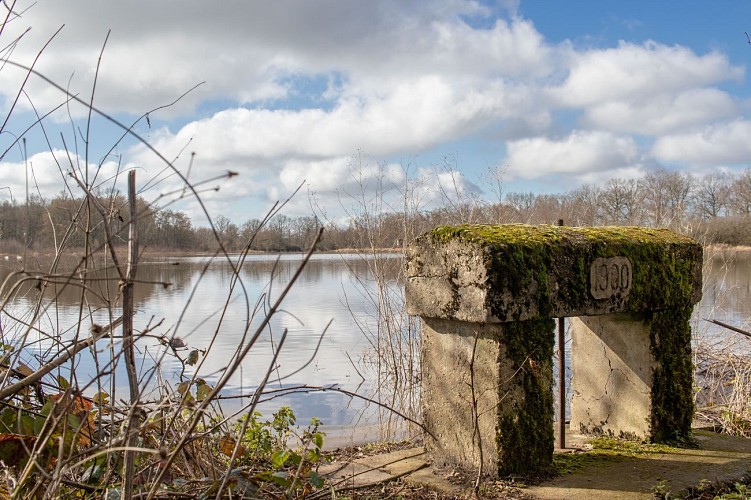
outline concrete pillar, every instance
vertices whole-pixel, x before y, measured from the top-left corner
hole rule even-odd
[[[519,346],[510,345],[507,340],[539,339],[539,332],[549,332],[554,324],[549,320],[501,324],[460,322],[425,317],[422,321],[422,372],[423,420],[426,426],[425,444],[435,463],[476,468],[481,466],[486,475],[504,475],[545,468],[551,464],[554,443],[553,428],[552,362],[553,338],[550,334],[524,357],[519,357]]]
[[[690,316],[693,306],[701,297],[702,247],[687,237],[662,229],[627,227],[584,228],[512,224],[495,226],[469,225],[440,227],[421,236],[408,248],[405,289],[408,313],[422,317],[422,402],[427,447],[433,462],[452,464],[493,476],[532,472],[548,467],[552,463],[553,429],[552,361],[555,317],[574,317],[573,375],[573,425],[586,431],[643,438],[659,442],[676,442],[688,438],[693,413]]]
[[[652,377],[656,363],[650,347],[651,322],[640,314],[611,314],[600,316],[571,318],[572,344],[572,396],[570,428],[586,434],[601,434],[619,437],[646,439],[650,438]]]

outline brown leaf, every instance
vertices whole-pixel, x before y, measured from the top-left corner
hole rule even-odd
[[[236,444],[236,440],[229,435],[225,435],[220,439],[219,448],[220,452],[229,457],[231,457],[233,453]],[[242,456],[245,452],[245,446],[239,445],[238,456]]]
[[[37,437],[17,434],[6,434],[4,433],[0,435],[0,458],[6,466],[14,466],[18,465],[23,461],[28,458],[28,450],[30,451],[36,441]]]
[[[15,367],[15,371],[25,377],[31,376],[34,372],[31,368],[22,362],[19,361]]]

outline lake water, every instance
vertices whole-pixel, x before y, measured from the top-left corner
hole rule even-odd
[[[316,392],[309,387],[340,388],[378,401],[386,397],[386,388],[379,386],[377,365],[372,362],[373,345],[377,343],[379,324],[375,317],[379,285],[391,292],[402,290],[397,280],[401,257],[387,254],[375,259],[362,255],[321,254],[313,256],[284,300],[281,307],[261,333],[223,393],[230,398],[252,394],[271,367],[271,374],[266,389],[269,401],[258,406],[265,415],[285,404],[292,407],[302,425],[314,417],[323,421],[329,433],[346,437],[356,426],[360,437],[366,431],[382,433],[384,420],[392,427],[395,419],[374,403],[334,391]],[[157,338],[180,338],[187,347],[177,351],[184,360],[193,348],[200,351],[199,365],[187,366],[185,373],[203,378],[213,385],[241,346],[245,346],[302,262],[302,255],[248,255],[242,264],[207,257],[143,258],[138,267],[138,278],[143,282],[135,287],[136,308],[135,328],[140,331],[152,328],[148,336],[137,343],[139,370],[143,377],[141,387],[153,387],[157,379],[153,367],[160,366],[160,379],[176,385],[183,366]],[[32,369],[58,352],[58,338],[66,342],[87,337],[91,323],[103,325],[122,314],[119,304],[108,304],[102,297],[116,297],[117,281],[112,272],[99,271],[90,276],[83,308],[80,287],[51,286],[41,298],[38,290],[31,286],[21,287],[1,314],[4,342],[13,344],[28,333],[26,344],[31,346],[23,360]],[[120,398],[128,399],[127,381],[122,361],[112,375],[102,378],[102,387],[91,385],[85,391],[91,395],[101,389],[111,394],[114,385]],[[91,353],[76,358],[77,385],[86,386],[99,371]],[[101,340],[95,355],[101,368],[111,360],[109,341]],[[250,402],[250,398],[228,399],[221,404],[227,412],[237,411]],[[0,261],[0,280],[22,265],[18,262]],[[45,310],[32,322],[31,312],[40,300]],[[274,365],[270,364],[286,329],[287,337]],[[71,372],[68,364],[60,373],[68,380]],[[232,266],[240,266],[236,282]],[[374,280],[373,269],[377,269],[380,281]]]
[[[285,330],[287,335],[266,387],[267,400],[258,407],[266,415],[282,405],[292,406],[301,424],[306,424],[312,416],[321,419],[334,442],[384,437],[384,421],[390,433],[397,418],[367,400],[332,391],[313,391],[311,387],[344,389],[374,400],[390,399],[393,380],[380,375],[373,354],[384,324],[377,320],[377,302],[387,296],[398,303],[402,285],[398,280],[401,256],[384,254],[377,259],[361,255],[320,254],[312,257],[267,328],[263,330],[223,393],[232,398],[223,402],[226,411],[237,411],[250,401],[247,397],[262,382]],[[136,347],[143,388],[153,387],[158,382],[153,368],[158,365],[161,382],[175,384],[183,367],[158,338],[170,339],[178,336],[188,347],[177,351],[185,359],[193,348],[206,353],[199,356],[200,365],[186,366],[186,375],[196,374],[213,385],[235,354],[248,340],[302,262],[302,255],[251,255],[239,267],[239,281],[235,283],[231,264],[225,260],[205,257],[145,258],[139,263],[138,276],[142,282],[136,288],[136,330],[143,331],[150,328],[149,337],[141,339]],[[32,286],[18,288],[0,314],[4,343],[18,342],[23,334],[28,334],[24,362],[33,368],[57,352],[59,338],[66,342],[87,335],[91,323],[105,324],[122,313],[118,304],[107,303],[107,297],[115,297],[117,281],[111,272],[100,271],[89,276],[89,289],[85,294],[77,287],[50,286],[43,296]],[[746,329],[751,315],[751,254],[715,254],[705,265],[704,297],[696,309],[693,324],[697,339],[725,339],[734,335],[701,319],[711,317]],[[110,360],[110,342],[99,341],[96,352],[76,358],[77,384],[85,387]],[[127,399],[128,391],[122,362],[111,376],[102,378],[107,393],[115,386],[118,398]],[[0,261],[0,279],[5,279],[22,262]],[[30,314],[37,303],[46,308],[34,321]],[[409,402],[400,409],[406,413],[414,412]],[[386,288],[390,295],[378,295],[379,286]],[[60,374],[70,378],[69,364]],[[88,386],[88,394],[100,390],[95,386]],[[154,394],[146,389],[146,400]]]

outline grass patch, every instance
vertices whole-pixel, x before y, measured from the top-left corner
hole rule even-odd
[[[553,468],[556,475],[564,475],[573,473],[587,467],[603,465],[609,463],[618,462],[655,454],[675,452],[677,448],[662,444],[655,444],[629,440],[623,440],[606,437],[599,437],[591,440],[592,449],[574,453],[555,453],[553,459]]]

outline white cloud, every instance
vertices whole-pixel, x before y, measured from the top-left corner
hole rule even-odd
[[[517,15],[519,0],[494,2],[439,0],[434,2],[333,0],[204,3],[197,0],[166,0],[141,6],[111,0],[39,1],[2,33],[5,41],[32,25],[32,31],[7,55],[28,65],[48,36],[64,22],[65,28],[43,53],[36,68],[88,101],[97,60],[107,29],[112,30],[104,52],[94,102],[106,112],[138,114],[171,101],[198,82],[207,82],[169,109],[151,115],[156,128],[138,127],[150,142],[194,182],[218,176],[230,169],[241,174],[229,182],[213,181],[205,188],[222,187],[202,194],[210,210],[247,220],[251,199],[264,204],[283,198],[300,184],[335,205],[341,192],[357,189],[351,156],[360,150],[371,156],[359,179],[370,190],[378,178],[395,188],[409,177],[395,162],[399,157],[435,157],[457,151],[477,164],[461,165],[463,176],[419,170],[420,198],[431,204],[453,188],[462,196],[474,196],[480,189],[466,180],[485,166],[506,160],[511,178],[592,181],[610,176],[636,176],[655,161],[708,165],[748,158],[748,121],[739,88],[724,83],[741,81],[744,71],[719,52],[700,54],[688,48],[649,41],[582,50],[568,42],[551,44],[532,22]],[[144,145],[123,145],[123,163],[139,168],[139,182],[156,186],[146,196],[153,198],[183,186]],[[62,94],[33,77],[24,89],[41,112],[64,101]],[[13,99],[25,74],[4,66],[0,72],[0,99]],[[3,163],[6,182],[18,187],[18,164]],[[65,134],[71,135],[66,108],[58,116]],[[106,135],[105,127],[95,126],[91,146]],[[66,145],[56,144],[58,133],[52,132],[53,149],[74,148],[70,136]],[[302,213],[311,207],[296,198],[291,208]],[[174,206],[198,215],[195,202]],[[53,196],[61,186],[41,181]],[[20,0],[16,10],[24,10],[31,0]],[[31,158],[41,166],[51,155]],[[653,142],[652,158],[641,151]],[[19,134],[25,126],[16,126],[11,132]],[[22,98],[20,109],[29,109]]]
[[[694,89],[675,94],[664,94],[648,99],[624,101],[610,101],[585,110],[583,123],[593,128],[599,128],[615,132],[655,136],[687,129],[705,123],[737,114],[738,107],[734,99],[726,93],[714,88]]]
[[[282,167],[279,177],[285,189],[291,191],[295,189],[303,182],[312,193],[328,195],[338,193],[344,196],[368,196],[381,192],[386,192],[404,185],[406,178],[406,173],[400,165],[392,164],[379,164],[360,161],[356,158],[339,157],[320,161],[309,161],[291,160]]]
[[[31,155],[27,162],[0,162],[0,200],[4,200],[11,196],[17,202],[23,202],[26,194],[26,181],[28,173],[29,195],[47,198],[54,197],[65,191],[79,197],[83,194],[72,176],[73,172],[81,181],[87,177],[84,158],[72,153],[61,150],[54,150]],[[119,181],[124,181],[124,176],[116,161],[105,161],[101,165],[89,164],[88,175],[90,182],[94,189],[103,192],[111,188]]]
[[[652,149],[652,154],[661,161],[668,162],[677,162],[695,166],[739,164],[751,164],[751,121],[739,119],[728,123],[707,126],[697,131],[662,137],[657,140]]]
[[[347,98],[330,111],[319,109],[279,110],[236,108],[219,112],[210,117],[188,123],[173,135],[166,133],[154,137],[153,145],[167,156],[175,154],[192,140],[191,148],[199,152],[207,162],[229,162],[243,158],[265,159],[292,156],[317,158],[350,154],[360,148],[375,154],[416,152],[446,140],[459,137],[483,127],[495,119],[520,111],[531,104],[527,95],[497,85],[460,92],[458,86],[439,76],[426,76],[413,81],[405,81],[391,90],[388,95],[371,100]],[[519,104],[515,107],[506,108],[505,104]]]
[[[453,206],[475,202],[481,193],[479,187],[472,183],[458,170],[445,168],[436,170],[426,169],[420,169],[417,173],[415,188],[416,198],[420,199],[424,208],[436,208],[442,206]]]
[[[620,42],[617,48],[591,50],[584,53],[571,53],[570,72],[563,84],[550,90],[550,95],[562,105],[571,107],[594,106],[613,101],[629,101],[635,99],[650,99],[657,95],[676,93],[728,80],[741,80],[744,69],[732,66],[725,55],[715,52],[699,56],[686,47],[675,46],[671,47],[649,41],[641,45]]]
[[[483,15],[484,8],[473,2],[448,1],[412,4],[390,0],[370,3],[324,0],[309,2],[223,2],[214,6],[195,0],[165,1],[137,7],[125,2],[83,0],[73,3],[42,1],[34,5],[6,29],[4,40],[18,35],[29,26],[33,27],[11,54],[13,59],[29,65],[49,36],[64,23],[62,31],[43,52],[36,68],[57,82],[87,99],[92,87],[97,60],[109,28],[111,32],[102,57],[95,102],[109,112],[141,113],[172,100],[194,85],[205,80],[206,84],[166,113],[189,113],[201,100],[226,99],[244,104],[284,98],[295,92],[295,76],[315,77],[341,73],[356,92],[388,92],[388,88],[401,79],[417,79],[437,71],[446,76],[483,80],[511,76],[522,77],[546,75],[552,52],[530,22],[516,18],[508,22],[498,18],[492,29],[475,30],[462,21],[462,15]],[[25,87],[37,106],[44,108],[62,102],[62,95],[35,78]],[[0,74],[0,88],[10,92],[17,90],[24,72],[5,69]]]
[[[376,162],[393,154],[412,154],[481,129],[501,117],[533,106],[533,100],[527,92],[496,85],[459,92],[460,84],[435,75],[400,83],[386,95],[372,100],[347,98],[331,110],[317,109],[279,110],[237,108],[221,111],[210,117],[188,123],[174,134],[166,130],[153,131],[149,142],[168,159],[184,151],[177,167],[187,173],[187,153],[196,151],[191,180],[216,176],[228,170],[240,172],[240,187],[253,183],[266,186],[280,180],[285,189],[290,189],[306,178],[314,191],[333,193],[335,184],[346,185],[351,174],[346,160],[354,151],[362,150],[374,157]],[[144,145],[136,145],[130,153],[131,163],[157,171],[165,166]],[[241,187],[226,191],[220,196],[241,198],[249,193]]]
[[[594,172],[611,171],[630,166],[639,161],[640,151],[634,139],[626,136],[617,136],[607,132],[590,132],[578,130],[573,132],[566,138],[558,140],[541,137],[513,141],[508,144],[508,155],[505,161],[509,166],[509,174],[527,179],[535,179],[551,174],[568,174],[578,176]]]

